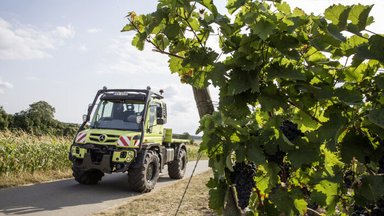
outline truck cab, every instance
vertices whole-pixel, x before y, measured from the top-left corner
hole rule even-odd
[[[136,89],[111,89],[103,88],[97,92],[92,104],[88,107],[88,113],[84,117],[84,121],[72,143],[69,154],[69,158],[72,162],[73,175],[80,184],[97,184],[106,173],[123,172],[128,172],[128,183],[133,190],[141,192],[147,192],[153,189],[162,170],[167,164],[169,176],[176,179],[182,178],[185,172],[187,160],[186,147],[187,140],[176,140],[172,139],[171,129],[165,129],[164,125],[167,121],[167,108],[162,95],[153,92],[148,88],[144,90]]]

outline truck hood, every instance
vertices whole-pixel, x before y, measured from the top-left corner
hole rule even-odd
[[[88,129],[82,131],[77,134],[76,139],[76,143],[83,144],[92,143],[90,144],[109,145],[115,145],[119,147],[139,147],[140,138],[141,132],[129,131],[116,130],[102,129]]]

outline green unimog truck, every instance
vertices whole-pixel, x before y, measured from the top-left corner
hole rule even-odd
[[[185,173],[187,161],[187,144],[190,140],[172,139],[172,130],[163,128],[167,118],[167,108],[162,95],[162,91],[158,94],[151,91],[150,87],[144,90],[136,89],[109,89],[105,88],[98,91],[92,103],[88,108],[88,112],[83,118],[83,122],[78,131],[70,148],[69,157],[73,164],[72,169],[75,180],[81,184],[96,184],[101,180],[105,173],[128,172],[128,183],[132,190],[139,192],[148,192],[153,189],[165,165],[167,165],[170,178],[181,179]]]

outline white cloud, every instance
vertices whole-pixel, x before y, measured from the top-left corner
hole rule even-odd
[[[136,74],[152,74],[150,75],[169,73],[167,62],[167,57],[161,54],[153,52],[150,48],[146,47],[143,51],[139,51],[131,45],[132,37],[131,35],[129,36],[122,36],[117,39],[113,40],[112,44],[107,48],[107,56],[104,62],[100,65],[99,74],[131,75]],[[145,44],[149,47],[151,45]]]
[[[62,45],[64,40],[73,37],[75,33],[73,27],[69,26],[57,26],[54,30],[50,31],[44,31],[40,30],[33,26],[28,25],[18,26],[14,26],[5,20],[0,17],[0,59],[38,59],[47,58],[51,57],[50,51],[55,49],[58,45]]]
[[[37,77],[33,76],[28,76],[24,77],[26,80],[31,81],[40,81],[41,79]]]
[[[79,45],[81,46],[79,47],[80,51],[86,52],[88,49],[86,45],[85,44],[81,44],[83,45]]]
[[[6,91],[4,90],[7,89],[13,88],[13,85],[11,83],[4,81],[0,78],[0,94],[2,94]]]
[[[75,31],[72,25],[68,25],[66,26],[57,26],[54,31],[54,33],[60,37],[65,39],[68,38],[73,38],[75,35]]]
[[[87,29],[87,32],[90,33],[97,33],[101,31],[101,29],[95,28],[94,28]]]
[[[177,87],[176,85],[170,85],[168,86],[167,86],[163,88],[164,92],[164,96],[167,98],[172,98],[177,97],[180,92]]]

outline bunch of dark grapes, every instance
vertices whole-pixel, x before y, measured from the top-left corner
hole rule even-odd
[[[292,141],[296,139],[297,137],[301,137],[304,136],[304,132],[303,134],[299,129],[298,131],[298,125],[288,120],[284,120],[281,126],[279,127],[280,129],[287,138],[288,140]]]
[[[291,163],[287,162],[283,162],[282,165],[280,165],[281,170],[280,171],[278,174],[280,177],[281,182],[282,182],[286,183],[289,177],[290,177]]]
[[[343,180],[346,187],[347,188],[351,188],[353,183],[355,180],[355,174],[352,170],[348,170],[344,173]]]
[[[379,161],[379,168],[378,173],[380,174],[384,174],[384,156],[382,156]]]
[[[369,213],[367,209],[361,206],[355,205],[352,213],[351,216],[369,216]]]
[[[236,190],[238,199],[238,205],[241,209],[245,209],[248,206],[250,197],[253,189],[256,185],[256,184],[253,178],[256,174],[256,165],[252,162],[247,163],[243,162],[239,163],[236,163],[233,167],[234,171],[232,176],[233,182],[235,185]]]

